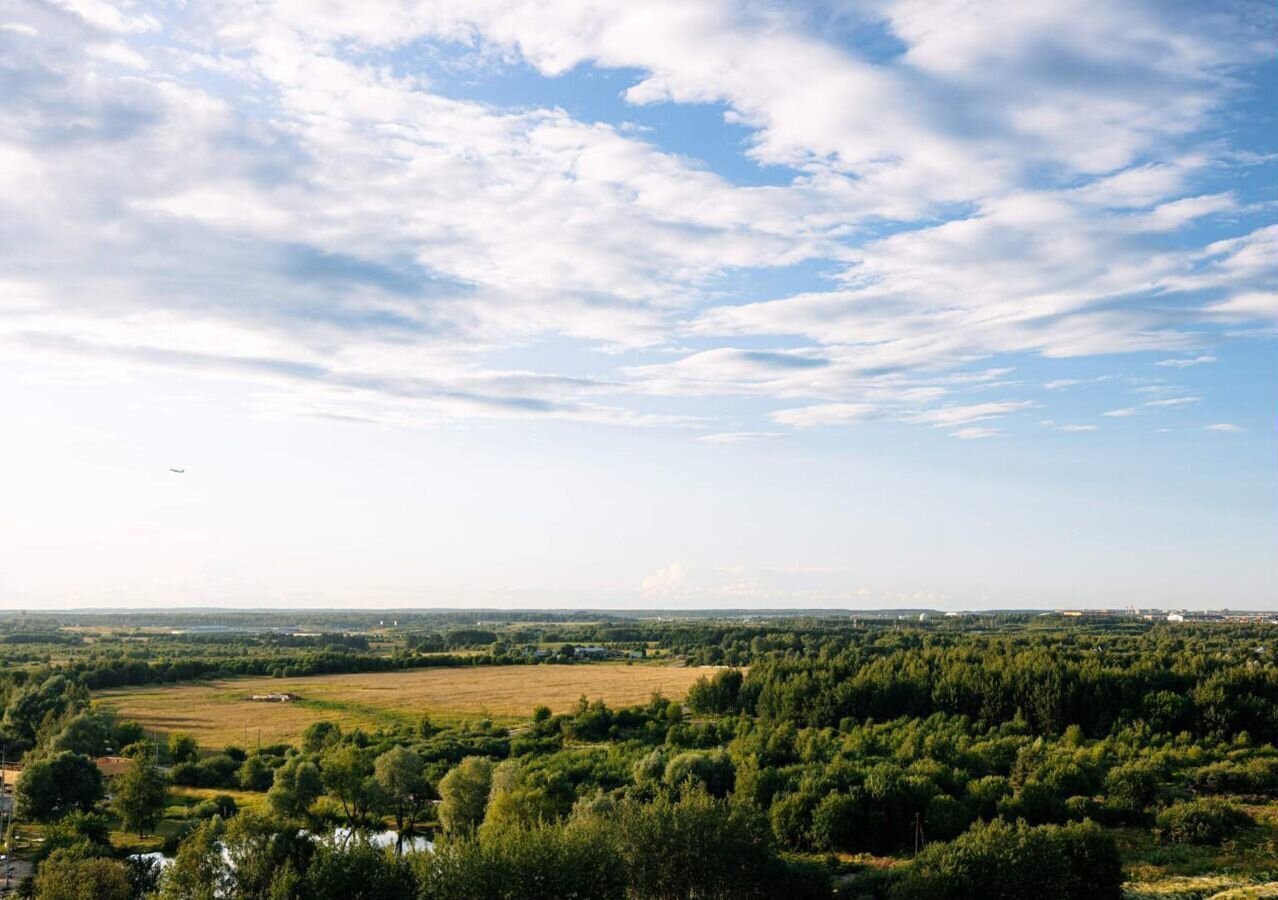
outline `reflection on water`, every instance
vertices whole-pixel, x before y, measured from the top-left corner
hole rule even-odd
[[[361,839],[378,848],[388,848],[396,846],[397,834],[394,830],[386,830],[378,832],[354,832],[348,828],[337,828],[318,837],[328,837],[339,844],[349,841],[354,836]],[[414,835],[404,839],[403,852],[408,853],[434,850],[434,843],[423,835]],[[173,862],[173,857],[157,852],[134,854],[128,858],[158,862],[163,869]],[[229,865],[233,866],[225,847],[219,844],[219,848],[224,861]],[[302,835],[310,835],[308,831],[301,831]]]

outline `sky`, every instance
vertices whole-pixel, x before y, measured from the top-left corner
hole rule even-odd
[[[287,0],[0,1],[0,609],[158,606],[731,608],[1278,607],[1278,12],[1267,2],[867,0],[863,2]]]

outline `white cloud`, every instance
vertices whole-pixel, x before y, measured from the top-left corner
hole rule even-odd
[[[947,406],[915,414],[909,420],[930,425],[936,427],[947,427],[1002,417],[1013,412],[1030,408],[1037,405],[1030,401],[1003,401],[967,405]]]
[[[1128,407],[1126,408],[1118,408],[1103,412],[1102,415],[1109,417],[1131,417],[1139,414],[1140,410],[1138,408]]]
[[[864,421],[877,415],[879,411],[878,407],[869,404],[857,403],[829,403],[775,411],[771,417],[774,422],[801,428],[829,425],[844,425]]]
[[[647,596],[666,597],[679,592],[688,580],[689,572],[682,562],[675,561],[666,566],[655,571],[644,578],[640,584],[639,589],[640,593]]]
[[[1155,365],[1163,367],[1185,368],[1199,365],[1208,364],[1216,362],[1216,356],[1203,354],[1195,357],[1187,358],[1171,358],[1158,361]]]
[[[997,436],[1002,433],[1001,429],[977,426],[958,428],[957,430],[950,432],[950,436],[964,440],[970,440],[985,439]]]
[[[1145,402],[1143,405],[1149,407],[1177,407],[1195,404],[1201,402],[1202,398],[1195,396],[1182,396],[1178,397],[1167,398]]]
[[[1077,433],[1090,432],[1098,430],[1099,426],[1092,424],[1079,424],[1059,423],[1052,419],[1048,419],[1040,422],[1039,424],[1056,431],[1071,433]]]
[[[1241,433],[1244,429],[1236,424],[1228,423],[1216,423],[1205,426],[1205,430],[1218,432],[1235,433]]]
[[[1232,295],[1229,299],[1210,305],[1208,311],[1222,315],[1250,320],[1263,319],[1278,319],[1278,292],[1244,291]]]
[[[0,32],[8,67],[24,75],[0,101],[11,127],[0,139],[0,270],[25,291],[0,319],[4,350],[34,361],[79,358],[103,371],[137,366],[180,369],[259,385],[264,408],[291,415],[338,415],[404,423],[507,415],[671,428],[695,423],[694,416],[649,409],[651,398],[746,396],[796,405],[770,414],[773,422],[799,428],[876,418],[953,428],[1028,406],[966,402],[965,394],[995,387],[1007,372],[982,361],[1007,352],[1055,357],[1198,347],[1197,323],[1268,321],[1275,314],[1273,226],[1199,246],[1193,238],[1152,245],[1150,235],[1246,212],[1232,193],[1198,185],[1238,155],[1201,138],[1233,87],[1220,73],[1265,51],[1244,15],[1169,17],[1155,5],[1065,5],[939,12],[929,4],[887,1],[873,12],[904,45],[903,55],[874,60],[832,41],[805,15],[709,0],[642,8],[619,2],[327,3],[321,16],[305,3],[194,2],[185,8],[64,0],[53,5],[19,3]],[[794,168],[787,184],[748,187],[656,145],[620,122],[585,122],[552,104],[505,108],[435,88],[413,63],[431,41],[453,41],[494,67],[521,61],[554,78],[584,64],[639,73],[623,94],[629,104],[716,103],[745,131],[753,160]],[[761,302],[742,302],[752,272],[817,261],[825,264],[831,284]],[[589,375],[561,377],[550,364],[514,373],[498,356],[560,340],[591,353]],[[688,344],[698,348],[660,365],[636,350]]]
[[[782,438],[787,436],[785,432],[770,432],[748,431],[746,432],[722,432],[699,436],[696,440],[700,442],[716,444],[735,444]]]

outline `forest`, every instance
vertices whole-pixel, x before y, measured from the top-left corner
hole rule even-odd
[[[15,891],[40,900],[95,898],[442,898],[850,898],[875,899],[1278,897],[1278,622],[1171,622],[1135,618],[1008,614],[918,619],[815,611],[807,615],[635,615],[502,613],[271,614],[26,615],[0,619],[0,743],[7,761],[5,838]],[[376,728],[344,725],[337,704],[307,706],[309,724],[290,741],[201,746],[187,733],[123,719],[98,694],[107,689],[259,676],[301,679],[320,674],[383,672],[494,666],[580,666],[585,674],[656,666],[703,667],[685,694],[618,706],[586,692],[570,709],[534,703],[517,719],[411,707]]]

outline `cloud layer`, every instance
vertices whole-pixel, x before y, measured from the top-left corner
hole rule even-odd
[[[1230,335],[1272,329],[1277,312],[1278,228],[1243,176],[1273,162],[1238,137],[1276,19],[1266,5],[1231,4],[1229,12],[1151,3],[988,5],[892,0],[852,13],[707,1],[639,7],[629,3],[325,3],[196,1],[186,5],[18,2],[0,24],[0,345],[38,371],[186,370],[252,385],[271,414],[332,416],[413,426],[478,417],[550,418],[615,425],[701,429],[705,441],[730,445],[812,427],[887,420],[982,439],[1049,399],[1016,380],[1004,357],[1076,358],[1152,351],[1167,369],[1210,364]],[[711,104],[766,178],[745,184],[721,158],[693,158],[627,121],[626,113],[664,104]],[[583,118],[554,103],[498,103],[467,96],[468,83],[517,76],[535,93],[616,70],[630,75],[613,119]],[[686,409],[688,399],[748,398],[752,422]],[[1117,419],[1200,402],[1185,393],[1103,413]],[[463,75],[445,79],[441,55]]]

